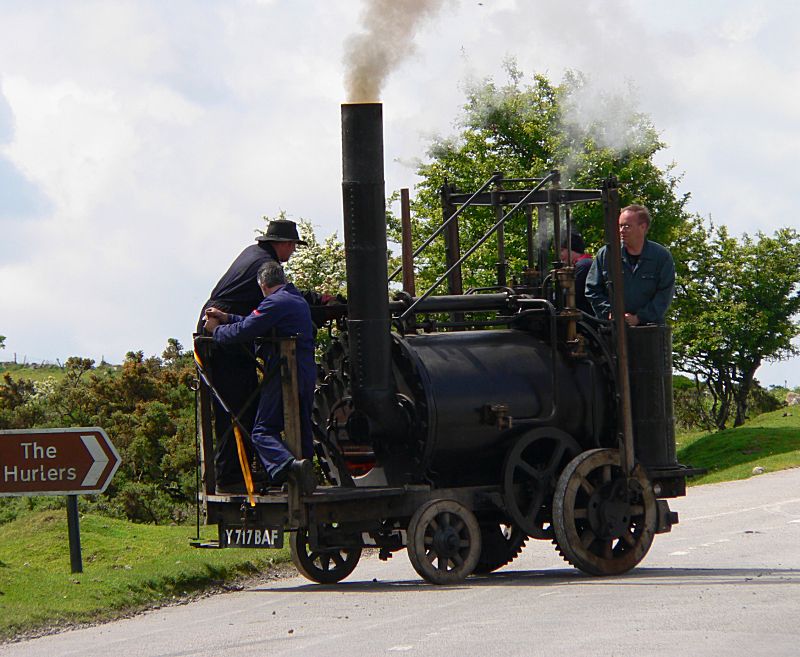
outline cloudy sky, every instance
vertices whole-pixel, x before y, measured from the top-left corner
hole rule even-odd
[[[238,252],[252,240],[261,216],[284,212],[316,223],[320,237],[341,230],[340,103],[347,99],[344,55],[349,37],[363,33],[367,3],[354,0],[4,0],[0,5],[0,334],[7,336],[3,360],[53,361],[77,354],[118,363],[132,349],[159,355],[170,336],[189,346],[196,315],[212,286]],[[675,162],[692,197],[691,209],[743,233],[800,225],[796,204],[800,151],[800,6],[793,0],[503,0],[375,1],[369,4],[422,9],[417,21],[393,15],[381,39],[395,41],[380,93],[384,106],[387,191],[415,185],[414,167],[434,135],[452,135],[468,81],[490,77],[503,81],[503,61],[513,57],[525,74],[544,73],[557,83],[567,68],[584,72],[599,89],[633,90],[640,109],[649,114],[669,146],[659,163]],[[760,369],[761,383],[800,385],[800,359]]]

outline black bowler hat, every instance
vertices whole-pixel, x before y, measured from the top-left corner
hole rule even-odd
[[[307,245],[306,241],[300,239],[297,229],[296,223],[290,220],[279,219],[270,221],[266,233],[261,235],[256,238],[257,241],[292,242],[302,245]]]
[[[562,238],[561,247],[566,249],[569,243],[570,250],[583,255],[585,251],[585,242],[580,233],[572,232],[568,241],[566,236]]]

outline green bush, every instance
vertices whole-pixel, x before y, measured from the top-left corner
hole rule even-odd
[[[6,372],[0,385],[0,429],[99,426],[105,430],[120,453],[121,464],[105,495],[83,497],[83,503],[88,509],[131,520],[159,524],[184,522],[192,512],[195,495],[196,450],[195,446],[194,393],[191,388],[195,378],[195,367],[191,353],[184,353],[178,340],[170,339],[162,357],[145,358],[142,352],[129,352],[120,368],[95,368],[93,360],[74,357],[66,361],[61,378],[50,377],[42,381],[16,379]],[[6,522],[29,510],[63,505],[63,499],[57,498],[5,498],[0,500],[0,522]]]

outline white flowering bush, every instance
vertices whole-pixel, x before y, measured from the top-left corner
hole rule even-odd
[[[344,246],[335,232],[320,243],[316,236],[313,223],[302,218],[296,221],[301,238],[307,242],[307,246],[299,246],[288,263],[284,265],[287,276],[298,289],[318,292],[319,294],[338,295],[346,295],[346,271]],[[273,220],[282,220],[289,219],[285,211],[280,211],[276,217],[263,216],[265,227]],[[264,234],[262,229],[257,233]]]

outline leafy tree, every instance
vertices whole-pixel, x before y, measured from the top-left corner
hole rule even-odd
[[[800,310],[800,235],[793,229],[779,229],[771,237],[758,232],[754,238],[746,234],[740,239],[731,236],[726,228],[695,218],[676,243],[673,252],[680,271],[677,278],[676,297],[672,310],[674,321],[675,364],[678,369],[695,374],[695,386],[709,396],[708,422],[719,429],[724,428],[733,414],[735,427],[745,422],[750,397],[755,383],[755,375],[762,362],[785,359],[799,352],[791,342],[800,332],[797,314]]]
[[[783,231],[772,237],[745,238],[741,245],[726,234],[703,232],[684,208],[689,196],[678,194],[674,165],[661,170],[652,159],[664,146],[651,122],[625,95],[598,95],[587,100],[591,87],[580,74],[569,74],[559,86],[538,74],[527,84],[513,62],[507,65],[508,80],[502,86],[489,79],[468,87],[457,136],[434,141],[429,150],[429,160],[417,169],[421,177],[413,207],[415,247],[428,238],[442,222],[440,193],[446,183],[465,193],[476,190],[499,170],[508,178],[536,178],[555,168],[562,172],[561,186],[595,188],[612,173],[619,180],[621,205],[640,201],[649,207],[654,220],[648,237],[673,248],[678,270],[679,296],[675,312],[676,365],[695,376],[696,386],[705,388],[712,402],[707,403],[705,394],[679,393],[692,400],[694,411],[686,419],[723,427],[732,411],[737,424],[743,423],[754,386],[754,373],[763,360],[786,358],[795,351],[790,342],[798,330],[791,317],[797,312],[795,234]],[[496,281],[496,241],[488,240],[462,268],[465,287],[491,285]],[[463,251],[473,244],[497,221],[493,208],[473,208],[461,215],[459,230]],[[574,208],[573,225],[583,234],[592,251],[603,242],[602,209],[597,203]],[[426,288],[444,271],[444,238],[436,239],[415,263],[419,289]],[[524,217],[507,219],[505,230],[506,250],[511,272],[522,270],[526,251]],[[400,241],[399,220],[390,215],[390,234],[395,241]],[[592,116],[580,116],[587,104],[593,106]]]
[[[712,410],[713,402],[712,395],[708,393],[705,385],[698,385],[699,378],[694,379],[684,375],[678,374],[673,377],[674,411],[676,427],[683,430],[701,429],[711,431],[717,428]],[[780,391],[772,387],[768,390],[761,387],[755,379],[747,398],[747,412],[752,415],[758,415],[776,410],[784,406],[785,393],[780,396]]]
[[[0,335],[0,349],[4,349],[5,347],[5,342],[6,336]]]
[[[162,358],[164,362],[170,364],[178,362],[184,354],[183,345],[175,338],[169,338],[167,342],[167,348],[162,353]]]
[[[507,64],[508,81],[502,86],[489,79],[467,88],[463,113],[458,122],[460,133],[454,137],[434,141],[429,150],[429,161],[418,168],[422,181],[417,185],[413,211],[415,247],[427,238],[442,222],[440,191],[446,183],[463,192],[476,191],[494,172],[502,171],[507,178],[540,177],[555,168],[562,172],[561,186],[597,188],[611,173],[619,179],[622,205],[644,201],[651,209],[653,218],[652,239],[670,245],[688,218],[684,208],[688,195],[679,195],[675,189],[679,181],[670,168],[662,170],[653,163],[653,156],[664,147],[648,117],[637,111],[632,100],[615,96],[601,96],[590,101],[603,110],[594,113],[598,118],[578,119],[578,110],[590,86],[580,74],[569,74],[560,86],[539,74],[526,84],[513,61]],[[497,257],[494,240],[489,239],[465,264],[463,274],[465,286],[480,286],[494,283]],[[472,208],[460,216],[462,252],[477,241],[497,220],[491,208]],[[574,208],[573,225],[594,249],[603,242],[602,208],[597,203]],[[512,273],[525,267],[525,217],[520,214],[505,221],[506,249]],[[444,239],[436,238],[415,265],[421,285],[431,284],[444,270]],[[390,216],[390,236],[400,242],[399,220]]]

